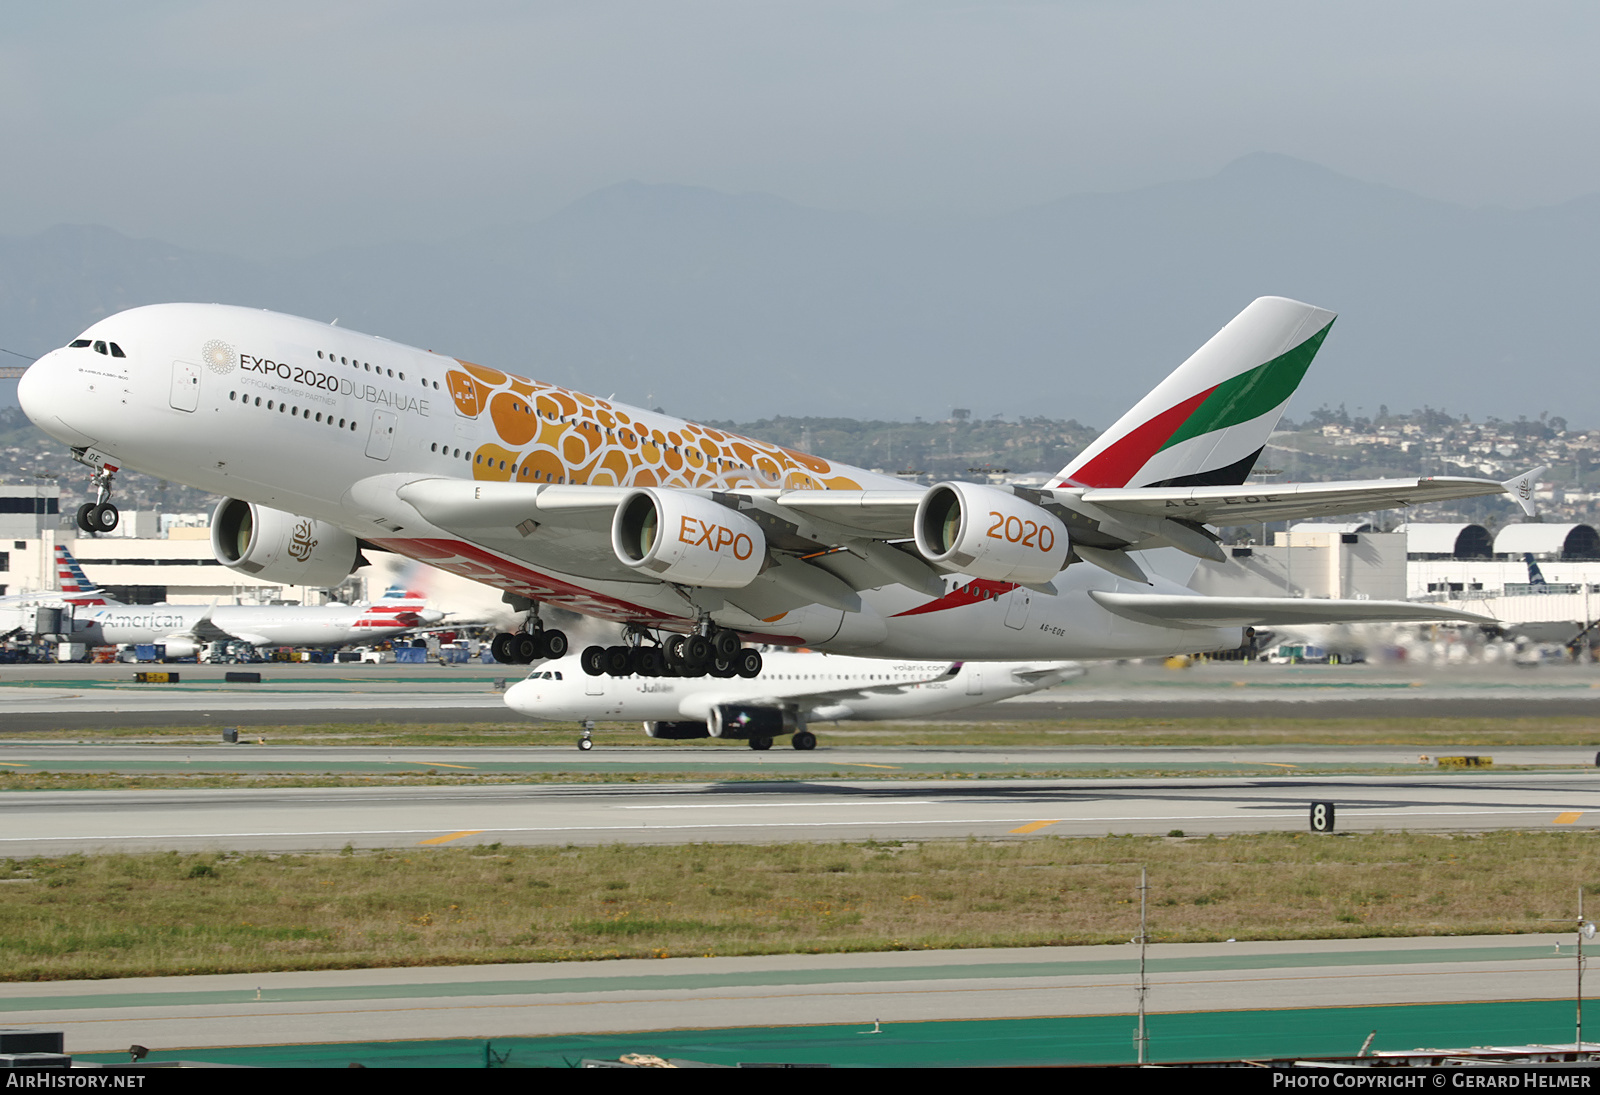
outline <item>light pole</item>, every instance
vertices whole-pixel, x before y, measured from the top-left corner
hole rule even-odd
[[[1146,953],[1148,940],[1147,923],[1147,876],[1146,869],[1142,867],[1139,887],[1140,899],[1140,930],[1138,940],[1140,945],[1138,1007],[1138,1023],[1136,1034],[1137,1064],[1142,1065],[1147,1063],[1146,999],[1147,995],[1146,964]]]
[[[1584,1046],[1582,1032],[1582,1010],[1583,994],[1582,985],[1584,964],[1583,945],[1585,938],[1593,939],[1596,932],[1595,923],[1584,920],[1583,907],[1583,890],[1580,884],[1578,893],[1577,942],[1576,1000],[1576,1055],[1581,1057],[1584,1052]]]

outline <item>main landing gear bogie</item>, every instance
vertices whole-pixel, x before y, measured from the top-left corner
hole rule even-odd
[[[542,660],[555,660],[565,656],[570,650],[569,640],[562,631],[551,629],[497,634],[491,644],[491,654],[499,663],[525,665]]]
[[[743,647],[739,634],[731,629],[721,629],[709,634],[670,635],[658,646],[638,642],[634,645],[590,646],[580,654],[580,666],[590,676],[698,677],[708,675],[721,678],[743,677],[749,679],[759,676],[762,668],[762,656],[758,650]]]

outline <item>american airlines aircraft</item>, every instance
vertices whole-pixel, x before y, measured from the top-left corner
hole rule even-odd
[[[1083,675],[1084,667],[1074,662],[903,662],[812,653],[767,654],[758,679],[726,681],[593,677],[542,666],[507,691],[505,701],[511,709],[545,721],[643,719],[645,732],[653,738],[681,739],[714,737],[746,740],[752,749],[768,750],[777,736],[790,733],[794,750],[814,750],[817,740],[808,722],[912,718],[977,706],[1033,692]],[[586,730],[578,747],[588,751],[593,742]]]
[[[101,320],[28,368],[17,389],[25,413],[91,468],[98,496],[79,513],[85,526],[115,526],[114,475],[124,465],[226,496],[213,514],[212,543],[219,562],[273,582],[334,586],[359,565],[366,544],[496,586],[527,623],[495,647],[525,661],[566,654],[567,636],[540,623],[543,602],[626,624],[628,644],[584,651],[589,672],[759,673],[761,655],[743,641],[891,658],[988,659],[1135,657],[1236,648],[1245,626],[1359,620],[1472,620],[1444,606],[1398,602],[1204,597],[1186,586],[1198,558],[1225,558],[1213,526],[1299,519],[1508,492],[1530,510],[1535,472],[1506,483],[1455,477],[1247,486],[1245,480],[1335,318],[1329,311],[1269,296],[1252,303],[1040,490],[952,481],[915,489],[894,478],[313,320],[225,305],[175,304],[140,307]]]
[[[310,646],[335,647],[358,642],[378,642],[442,620],[444,613],[426,608],[424,594],[391,586],[379,600],[359,605],[126,605],[94,588],[67,548],[56,546],[58,579],[62,587],[57,603],[74,605],[64,638],[91,645],[163,644],[171,657],[193,656],[205,643],[234,639],[260,646]]]

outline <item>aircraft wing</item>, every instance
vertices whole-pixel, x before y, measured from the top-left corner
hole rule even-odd
[[[1079,662],[1063,662],[1052,666],[1023,670],[1014,670],[1012,675],[1019,683],[1036,684],[1047,681],[1058,683],[1079,678],[1086,674],[1086,668]]]
[[[683,712],[685,716],[703,718],[718,704],[733,703],[754,706],[777,707],[794,706],[810,709],[872,696],[887,696],[903,694],[916,686],[950,678],[958,672],[962,663],[954,662],[941,672],[921,679],[904,681],[862,682],[856,685],[801,692],[758,695],[740,692],[721,694],[704,692],[691,694],[686,700]]]
[[[1512,494],[1526,512],[1532,513],[1533,486],[1545,468],[1539,467],[1505,482],[1465,477],[1435,476],[1422,478],[1287,484],[1280,486],[1208,486],[1087,489],[1078,494],[1078,500],[1092,506],[1149,517],[1177,518],[1200,524],[1225,525],[1316,518],[1506,493]]]
[[[928,563],[908,542],[925,490],[699,489],[657,488],[654,493],[699,506],[705,521],[682,517],[682,530],[708,529],[718,522],[759,529],[768,549],[759,572],[745,581],[699,590],[697,603],[710,606],[715,597],[761,620],[813,603],[859,611],[859,591],[897,583],[935,597],[944,594],[943,575],[953,568]],[[1226,557],[1209,526],[1313,518],[1510,492],[1531,513],[1534,486],[1541,467],[1504,483],[1458,476],[1258,486],[1008,489],[1022,500],[1050,511],[1066,525],[1077,558],[1136,581],[1149,581],[1127,552],[1172,545],[1193,556],[1221,561]],[[471,481],[428,477],[395,485],[364,481],[411,506],[425,521],[487,548],[581,578],[651,584],[662,580],[647,566],[625,566],[611,546],[612,526],[619,507],[639,490],[627,487]],[[673,534],[680,535],[678,518],[672,518]]]
[[[192,640],[199,643],[222,641],[237,637],[219,626],[210,618],[216,606],[212,605],[182,633],[174,633],[174,637]]]
[[[1398,622],[1451,621],[1479,624],[1496,624],[1492,618],[1450,609],[1434,604],[1398,601],[1166,595],[1091,591],[1089,596],[1107,610],[1133,620],[1170,627],[1199,628],[1246,626],[1283,626],[1359,622]]]

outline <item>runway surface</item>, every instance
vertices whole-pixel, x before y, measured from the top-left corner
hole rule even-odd
[[[1420,774],[1400,776],[1293,776],[1247,779],[1185,778],[1144,779],[823,781],[654,784],[502,785],[342,788],[24,792],[0,797],[0,857],[88,852],[177,850],[268,851],[398,847],[455,843],[572,844],[956,839],[1183,832],[1189,834],[1307,830],[1312,803],[1332,802],[1338,831],[1395,830],[1476,831],[1506,828],[1593,828],[1600,819],[1600,774],[1592,771],[1543,774]]]
[[[641,731],[638,746],[602,744],[585,753],[572,746],[395,747],[276,744],[249,738],[236,745],[202,741],[149,744],[0,742],[0,773],[61,772],[172,775],[227,773],[242,775],[377,775],[425,772],[464,775],[739,773],[792,779],[846,776],[975,775],[1124,772],[1283,775],[1373,769],[1420,775],[1433,772],[1438,746],[1412,745],[1137,747],[1084,746],[1024,747],[873,746],[857,740],[837,745],[832,727],[823,727],[817,749],[797,752],[780,741],[769,751],[754,751],[741,742],[647,743]],[[1600,757],[1593,749],[1568,746],[1448,747],[1448,754],[1477,756],[1499,768],[1529,766],[1575,770],[1592,768]]]
[[[125,979],[112,981],[0,984],[0,1024],[65,1029],[68,1052],[108,1051],[139,1044],[170,1052],[181,1047],[545,1035],[737,1026],[854,1023],[864,1033],[875,1023],[1011,1017],[1122,1015],[1130,1028],[1136,1004],[1138,949],[1121,946],[653,960]],[[1450,938],[1153,945],[1149,958],[1150,1014],[1252,1009],[1259,1017],[1240,1020],[1259,1027],[1270,1009],[1560,999],[1571,997],[1575,958],[1572,934]],[[1371,1027],[1358,1017],[1340,1039],[1352,1054]],[[621,1039],[611,1055],[635,1048]]]
[[[224,726],[303,725],[324,723],[527,722],[505,708],[496,680],[516,681],[528,670],[511,666],[367,666],[268,663],[254,666],[17,665],[0,667],[0,696],[6,708],[0,734],[19,735],[46,730],[188,725],[218,731]],[[1561,666],[1522,670],[1507,667],[1279,666],[1227,663],[1176,671],[1141,665],[1094,664],[1085,678],[1037,694],[918,721],[992,722],[1191,717],[1241,718],[1544,717],[1600,716],[1600,666]],[[154,669],[179,673],[178,686],[134,683],[135,672]],[[262,674],[262,683],[226,683],[224,673],[242,669]]]

